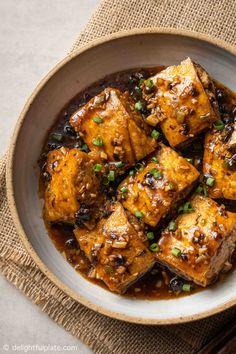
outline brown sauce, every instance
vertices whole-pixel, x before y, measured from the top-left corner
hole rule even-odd
[[[75,111],[89,101],[94,96],[107,87],[113,87],[123,91],[128,90],[134,99],[143,101],[141,95],[141,91],[138,85],[140,79],[149,77],[164,69],[164,65],[155,68],[141,69],[134,69],[110,75],[89,87],[75,97],[61,110],[54,124],[48,133],[45,142],[39,162],[42,173],[45,166],[47,153],[51,150],[65,146],[71,148],[76,147],[80,148],[84,147],[84,143],[80,137],[74,133],[73,129],[69,126],[69,118]],[[153,270],[129,288],[124,296],[149,299],[169,299],[190,294],[188,292],[183,292],[178,290],[185,281],[177,277],[168,270],[163,267],[156,265]],[[62,224],[49,225],[45,220],[49,236],[58,250],[73,267],[77,271],[88,280],[104,288],[106,287],[102,281],[88,278],[90,263],[80,248],[73,234],[73,226]],[[188,147],[181,151],[183,157],[193,158],[193,162],[196,168],[201,172],[202,168],[203,146],[203,136],[200,136]],[[222,85],[216,82],[216,86],[218,90],[218,94],[221,113],[227,121],[227,113],[230,109],[229,107],[232,103],[229,97],[229,91]],[[236,203],[228,201],[225,203],[227,210],[236,211]],[[40,196],[43,197],[44,187],[44,182],[41,175],[40,184]],[[192,284],[191,294],[202,290],[201,287]],[[144,118],[149,114],[145,106],[145,102],[142,102],[144,107],[141,112]],[[232,257],[234,269],[236,262],[236,255]],[[54,133],[59,134],[60,140],[53,137]],[[163,135],[161,140],[168,145]],[[219,278],[224,278],[225,274]]]

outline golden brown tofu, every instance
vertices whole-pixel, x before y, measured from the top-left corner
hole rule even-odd
[[[211,127],[212,123],[219,118],[217,101],[216,101],[214,85],[206,72],[198,65],[193,63],[189,57],[177,66],[171,66],[145,81],[143,87],[143,94],[148,104],[148,108],[151,109],[151,114],[146,121],[150,124],[154,126],[159,123],[164,134],[172,147],[181,147],[190,141],[200,133]]]
[[[88,230],[79,228],[75,229],[74,233],[79,243],[81,250],[83,250],[90,261],[93,267],[90,271],[90,276],[102,280],[108,287],[112,291],[119,293],[125,292],[128,286],[135,282],[139,278],[152,268],[155,262],[154,256],[148,249],[145,244],[145,239],[144,234],[136,231],[130,223],[124,210],[120,203],[116,203],[112,214],[106,219],[101,219],[94,230],[89,232]]]
[[[125,179],[118,188],[119,193],[118,196],[124,207],[138,217],[142,218],[144,222],[152,226],[156,226],[161,219],[166,216],[175,205],[177,201],[183,198],[189,193],[199,176],[199,172],[185,159],[177,154],[174,150],[162,144],[160,144],[153,156],[149,159],[145,168],[141,171],[137,172],[135,176],[130,176]]]
[[[225,125],[224,130],[218,131],[213,129],[205,135],[205,141],[204,152],[203,169],[204,175],[208,178],[213,178],[212,182],[212,186],[208,186],[208,193],[211,198],[223,198],[232,200],[236,200],[236,153],[235,149],[236,131],[236,123]]]
[[[163,232],[159,242],[159,246],[160,250],[157,254],[158,261],[166,266],[179,275],[204,287],[216,279],[220,271],[225,267],[230,268],[228,261],[235,247],[236,235],[236,214],[226,211],[223,205],[219,205],[211,199],[200,195],[195,194],[190,200],[191,209],[188,205],[188,210],[192,209],[193,211],[179,215],[175,221]]]
[[[78,213],[77,217],[82,221],[89,222],[91,215],[90,207],[94,207],[93,217],[96,215],[97,206],[105,200],[100,192],[100,181],[93,168],[95,163],[96,162],[85,153],[76,148],[70,150],[70,149],[63,147],[62,148],[49,152],[47,162],[46,171],[51,176],[45,192],[45,203],[44,210],[46,220],[50,222],[62,222],[74,223],[76,219],[75,214]]]
[[[141,159],[154,150],[157,144],[155,140],[150,137],[150,128],[143,120],[139,111],[135,110],[134,106],[134,102],[131,98],[128,92],[123,93],[116,89],[112,88],[107,88],[102,92],[93,98],[84,106],[73,114],[70,119],[70,123],[75,130],[79,132],[91,151],[95,151],[110,163],[120,161],[125,164],[123,170],[133,165],[136,161]]]

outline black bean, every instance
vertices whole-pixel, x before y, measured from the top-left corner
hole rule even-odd
[[[183,286],[184,282],[183,280],[177,277],[175,277],[171,279],[169,284],[171,289],[175,292],[182,291]]]
[[[77,243],[76,239],[72,236],[65,241],[65,246],[71,249],[77,248],[78,244],[77,246]]]
[[[71,126],[72,125],[66,124],[64,127],[64,132],[68,135],[72,136],[76,136],[76,132],[75,131]]]

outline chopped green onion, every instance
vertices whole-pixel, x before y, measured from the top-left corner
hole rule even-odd
[[[61,142],[64,140],[63,134],[55,132],[51,134],[50,137],[52,139],[56,141]]]
[[[156,180],[157,179],[158,179],[162,177],[162,172],[157,170],[158,169],[154,168],[150,170],[150,172]]]
[[[224,128],[224,124],[222,120],[218,120],[213,124],[215,129],[219,131],[223,130]]]
[[[203,187],[199,185],[196,189],[196,193],[201,194],[203,190]]]
[[[144,213],[143,212],[137,211],[136,210],[135,215],[136,217],[141,219],[142,217],[143,219]]]
[[[139,81],[139,87],[142,86],[143,82],[144,84],[145,79],[143,78],[142,77]]]
[[[152,89],[154,87],[154,83],[153,83],[152,79],[149,78],[147,81],[146,86],[150,89]]]
[[[190,202],[186,202],[184,205],[179,207],[178,209],[178,213],[182,213],[181,212],[185,213],[189,213],[194,211],[194,209],[192,207]]]
[[[155,130],[152,130],[151,135],[151,137],[155,139],[155,140],[159,140],[158,139],[160,135],[160,134],[157,130],[153,129]]]
[[[95,117],[91,119],[94,120],[92,121],[98,124],[101,124],[103,121],[104,120],[100,117]]]
[[[176,257],[180,257],[181,255],[181,250],[175,247],[171,249],[173,250],[171,251],[172,255]]]
[[[204,196],[208,196],[208,190],[207,186],[204,185],[203,188],[203,192]]]
[[[141,101],[137,101],[139,102],[136,102],[134,107],[135,107],[136,110],[141,110],[143,107]]]
[[[206,181],[206,185],[210,186],[211,187],[214,185],[215,181],[216,180],[212,177],[208,177]]]
[[[108,182],[109,180],[110,182],[115,180],[115,171],[111,170],[110,172],[109,170],[109,173],[107,177],[108,178]]]
[[[130,170],[129,172],[129,176],[133,176],[131,177],[135,176],[135,171],[134,170]]]
[[[144,165],[141,163],[136,163],[135,168],[136,171],[140,171],[144,170]]]
[[[80,148],[78,149],[85,152],[86,152],[90,151],[89,150],[88,146],[85,144]]]
[[[168,229],[171,231],[175,231],[177,228],[176,222],[174,220],[170,221],[170,222],[168,226]]]
[[[124,166],[125,164],[121,161],[120,161],[116,163],[116,167],[120,168]]]
[[[191,291],[191,285],[189,284],[183,284],[182,289],[183,291],[187,292]]]
[[[99,146],[100,147],[104,145],[103,142],[102,138],[100,137],[96,137],[98,138],[94,138],[92,142],[95,146]]]
[[[102,169],[102,165],[100,164],[96,164],[93,169],[94,169],[95,172],[100,172]]]
[[[158,159],[156,157],[152,157],[151,160],[152,162],[157,163],[158,163]]]
[[[193,159],[191,158],[185,158],[186,161],[192,164],[193,163]]]
[[[156,243],[152,243],[149,247],[149,249],[153,252],[158,252],[159,250],[159,245]]]
[[[123,193],[124,193],[128,192],[128,188],[124,186],[119,190]]]
[[[154,238],[154,232],[148,232],[147,235],[148,240],[153,240]]]

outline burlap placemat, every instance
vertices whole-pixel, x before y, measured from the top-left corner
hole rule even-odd
[[[18,238],[10,213],[6,197],[5,172],[6,156],[0,162],[0,269],[7,279],[17,287],[28,297],[38,305],[55,321],[87,344],[95,353],[136,354],[166,353],[185,354],[195,353],[211,338],[220,331],[229,322],[235,320],[236,307],[208,319],[192,323],[172,326],[143,326],[125,323],[107,318],[92,311],[77,303],[66,295],[42,274],[30,257],[25,251]],[[124,29],[157,26],[183,28],[203,32],[225,40],[236,45],[236,1],[232,0],[181,0],[177,1],[167,0],[102,0],[88,24],[75,43],[72,50],[83,44],[100,36]]]

